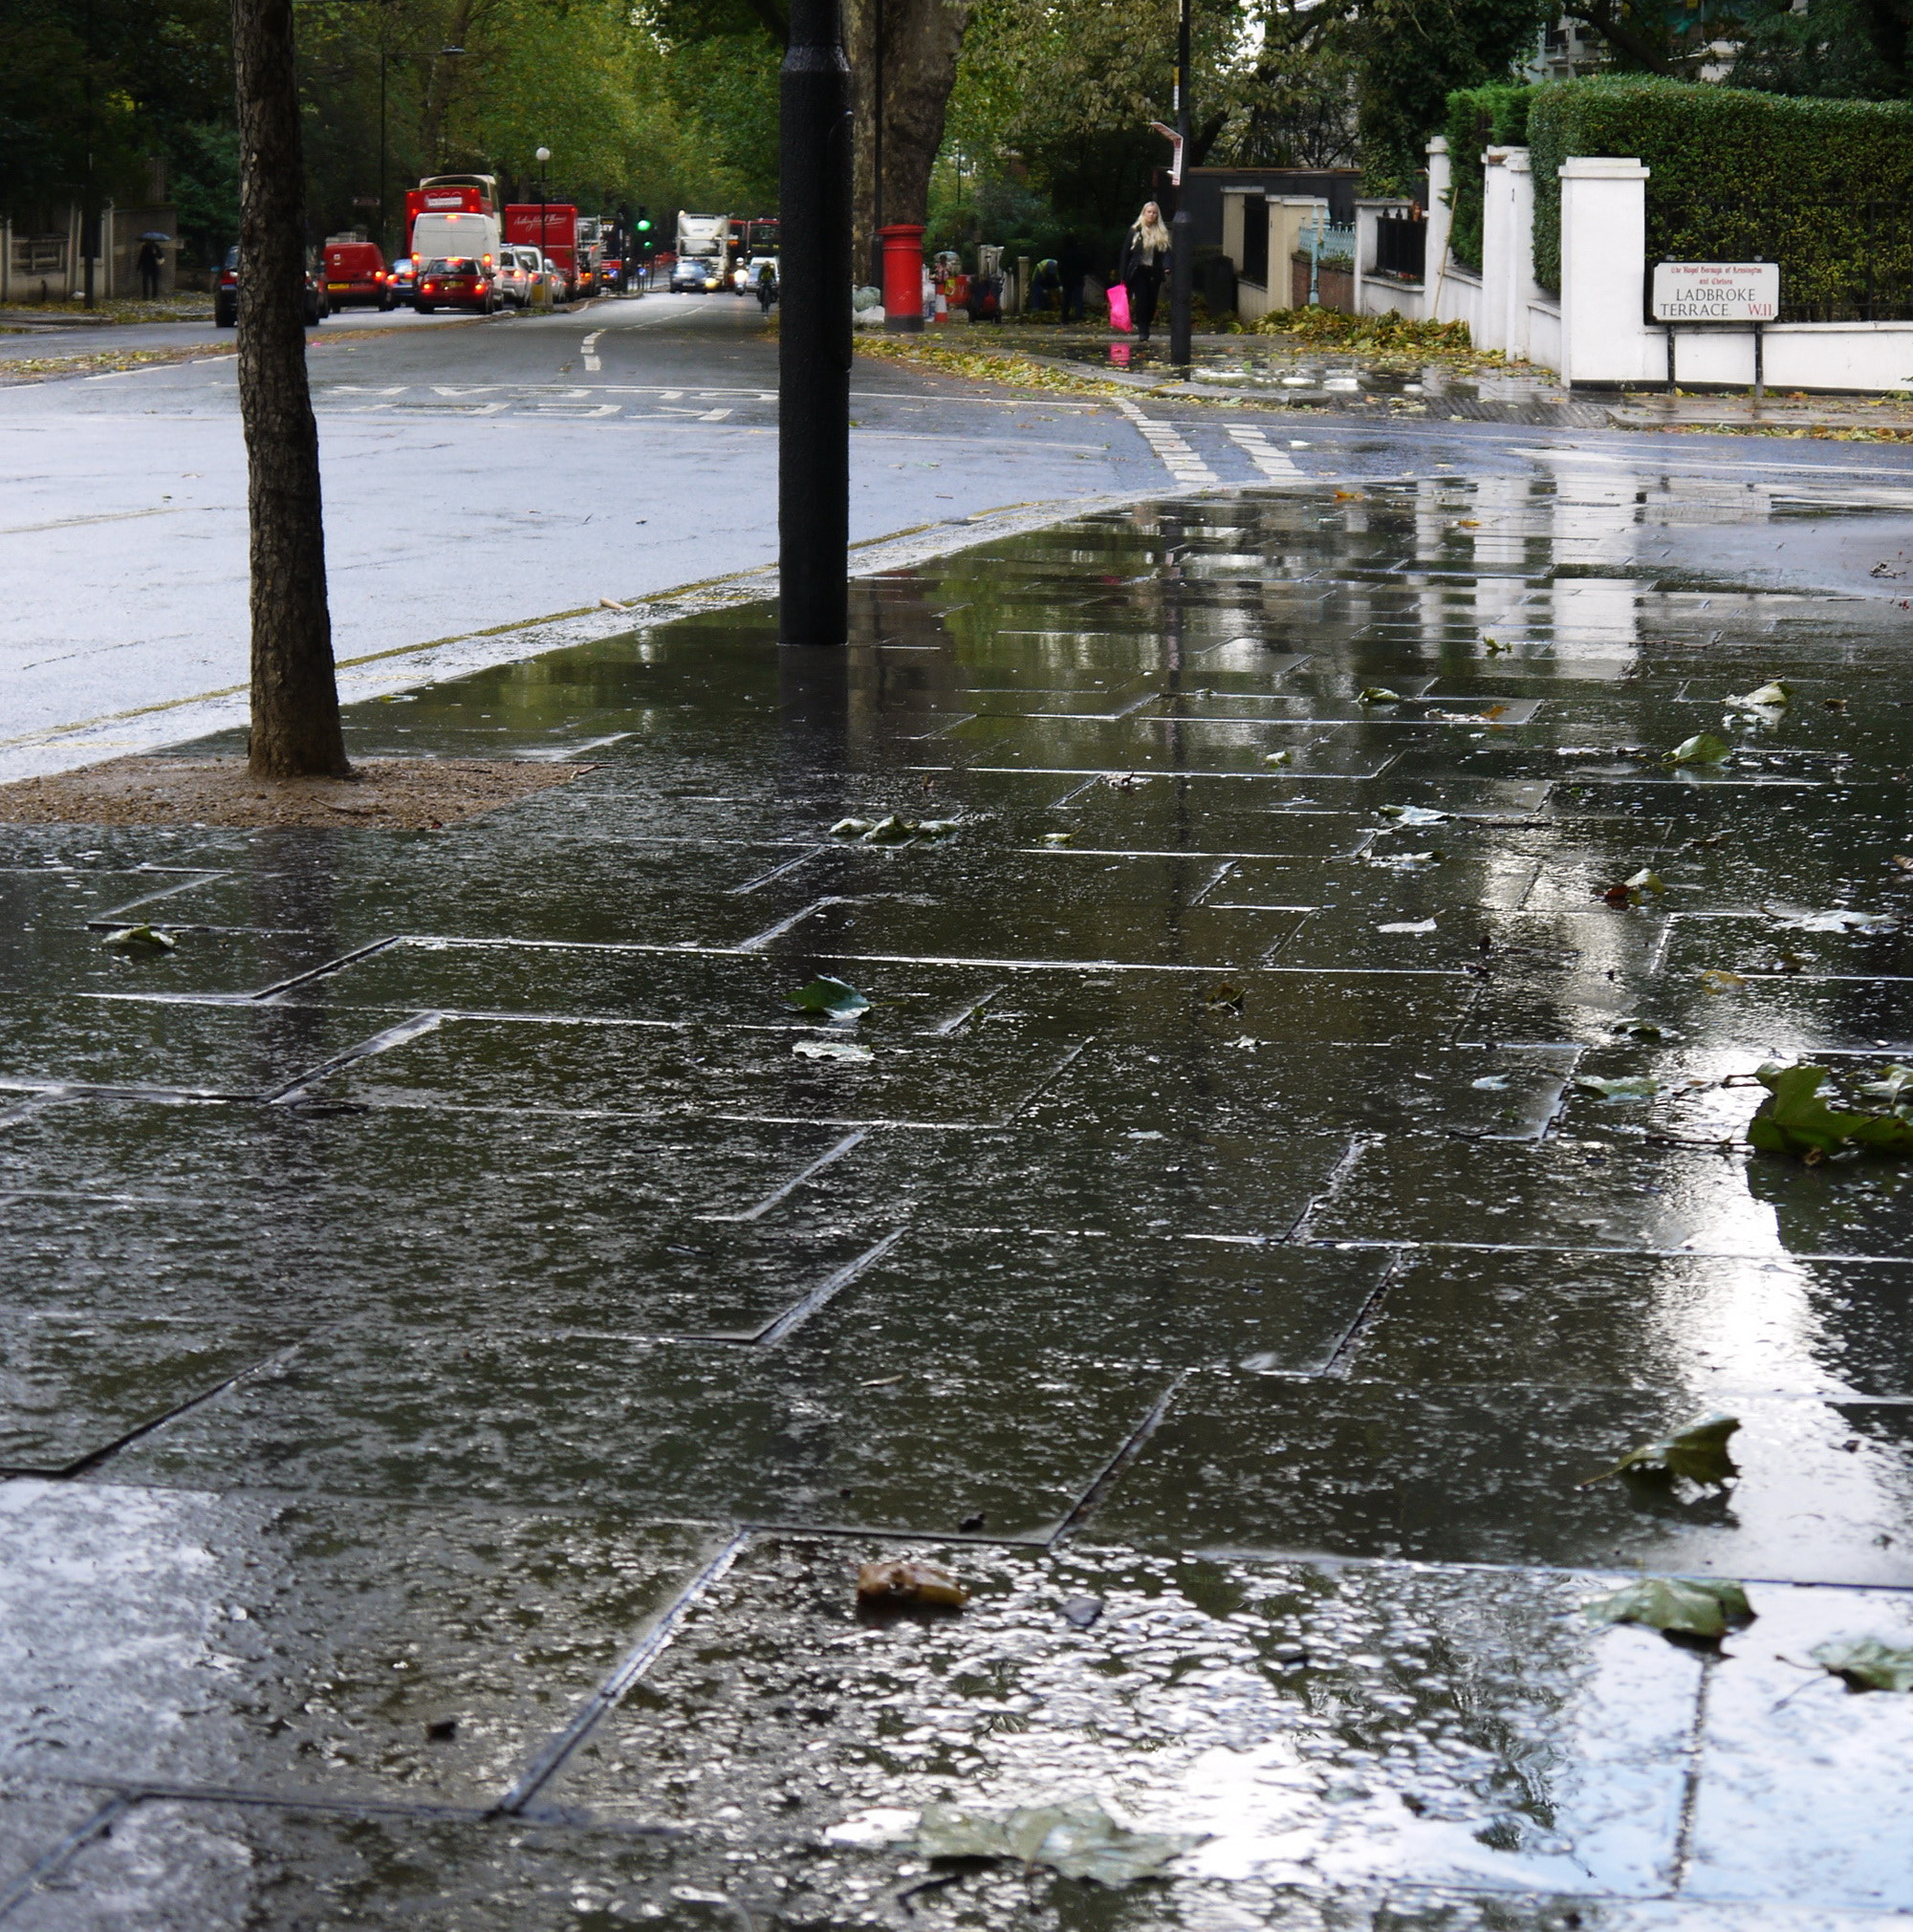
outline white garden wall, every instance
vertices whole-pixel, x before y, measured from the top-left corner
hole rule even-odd
[[[1466,321],[1476,344],[1559,373],[1574,387],[1663,384],[1667,376],[1667,332],[1644,319],[1649,271],[1645,249],[1647,168],[1634,158],[1576,156],[1561,165],[1561,293],[1557,301],[1533,282],[1533,181],[1528,149],[1491,147],[1485,153],[1483,273],[1476,277],[1448,257],[1450,162],[1445,139],[1430,141],[1425,276],[1420,285],[1374,274],[1376,234],[1386,202],[1359,204],[1355,307],[1359,314],[1400,313],[1412,318]],[[1876,392],[1913,388],[1913,321],[1775,324],[1764,331],[1763,375],[1770,389]],[[1676,380],[1683,387],[1749,386],[1755,378],[1750,332],[1694,328],[1677,332]]]

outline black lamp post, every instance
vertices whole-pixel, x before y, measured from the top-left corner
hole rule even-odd
[[[1192,222],[1187,207],[1186,179],[1176,184],[1176,206],[1171,225],[1170,362],[1185,369],[1191,361]],[[1177,137],[1176,153],[1179,173],[1185,177],[1190,133],[1189,76],[1191,54],[1191,0],[1181,0],[1174,100]]]
[[[842,44],[839,0],[791,0],[789,47],[781,71],[780,203],[781,229],[779,381],[779,638],[790,645],[841,645],[847,641],[848,466],[848,386],[851,362],[851,80]]]
[[[551,150],[541,145],[535,151],[534,157],[540,168],[540,250],[541,270],[546,275],[546,288],[550,288],[549,270],[546,253],[548,184],[547,166],[551,158]]]

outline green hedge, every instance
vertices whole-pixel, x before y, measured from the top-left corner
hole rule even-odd
[[[1482,153],[1489,145],[1525,145],[1527,141],[1529,103],[1537,90],[1532,86],[1493,83],[1449,93],[1445,131],[1450,154],[1451,185],[1448,199],[1452,216],[1448,247],[1458,262],[1477,273],[1481,272],[1485,190]]]
[[[1645,77],[1556,82],[1534,89],[1527,119],[1535,189],[1535,279],[1557,293],[1560,276],[1559,165],[1570,156],[1634,157],[1650,169],[1646,197],[1648,262],[1772,260],[1780,263],[1783,315],[1797,319],[1841,319],[1863,313],[1870,293],[1876,311],[1889,315],[1913,302],[1913,104],[1776,96],[1741,89]]]

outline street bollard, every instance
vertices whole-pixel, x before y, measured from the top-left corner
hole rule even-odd
[[[851,283],[851,81],[842,45],[839,0],[791,0],[789,47],[781,71],[780,197],[782,216],[779,381],[779,639],[784,644],[842,645],[847,640],[849,374],[852,360]]]

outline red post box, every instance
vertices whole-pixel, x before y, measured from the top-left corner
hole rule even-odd
[[[894,332],[921,332],[923,328],[924,225],[897,224],[883,227],[879,230],[883,246],[883,294],[886,331]]]

